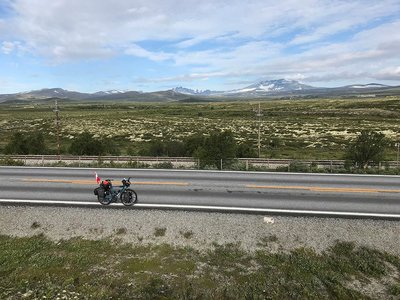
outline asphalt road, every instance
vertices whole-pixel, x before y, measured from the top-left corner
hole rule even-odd
[[[102,179],[110,178],[115,180],[113,185],[118,185],[123,177],[132,177],[133,189],[137,192],[139,201],[136,207],[151,207],[155,206],[192,208],[203,207],[231,210],[268,211],[277,213],[296,212],[311,214],[321,212],[325,214],[357,216],[387,216],[393,218],[400,218],[400,176],[376,176],[279,173],[202,171],[127,169],[40,168],[20,167],[0,167],[0,204],[17,202],[22,200],[36,202],[45,200],[57,203],[98,204],[92,190],[97,186],[94,174],[95,170]]]

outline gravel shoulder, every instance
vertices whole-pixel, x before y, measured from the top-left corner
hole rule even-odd
[[[273,252],[288,251],[301,247],[312,248],[319,253],[339,241],[348,241],[392,254],[400,255],[400,221],[351,219],[274,216],[257,215],[155,210],[91,208],[8,206],[0,206],[0,234],[19,237],[31,236],[41,234],[53,240],[69,239],[77,237],[94,240],[103,238],[135,244],[161,244],[165,243],[177,246],[187,246],[200,250],[207,250],[215,243],[221,244],[238,243],[245,250],[254,251],[260,248],[267,249]]]

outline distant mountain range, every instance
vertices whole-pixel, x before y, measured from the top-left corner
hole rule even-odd
[[[309,85],[306,85],[294,80],[280,79],[276,80],[268,80],[255,83],[240,89],[225,91],[195,90],[182,87],[177,87],[170,90],[153,92],[126,91],[116,90],[101,91],[93,93],[82,93],[74,91],[70,91],[59,88],[44,89],[12,94],[0,94],[0,102],[21,102],[56,99],[71,100],[97,101],[114,100],[123,100],[149,102],[180,101],[222,100],[227,99],[248,99],[264,97],[323,97],[346,96],[396,95],[400,95],[400,86],[390,86],[376,83],[364,84],[357,84],[333,88],[314,87]]]
[[[188,98],[186,94],[177,93],[172,90],[145,93],[136,91],[116,91],[118,90],[103,91],[92,93],[83,93],[65,90],[60,88],[53,88],[49,89],[44,89],[12,94],[0,94],[0,103],[18,102],[40,101],[44,101],[57,99],[64,100],[93,101],[120,100],[127,100],[145,102],[179,101]]]
[[[255,83],[240,89],[226,91],[194,90],[181,87],[173,89],[175,92],[195,96],[203,96],[236,97],[247,98],[277,96],[291,96],[318,95],[323,96],[329,94],[345,95],[369,92],[379,92],[385,90],[396,88],[399,89],[400,87],[394,87],[377,83],[349,85],[347,86],[333,88],[315,87],[308,85],[306,85],[294,80],[280,79],[276,80],[268,80]]]
[[[174,91],[179,93],[191,95],[214,96],[223,96],[242,95],[247,96],[264,95],[273,92],[281,92],[296,91],[310,89],[314,89],[314,87],[302,84],[298,82],[293,80],[280,79],[278,80],[271,80],[258,82],[243,88],[229,91],[192,90],[187,88],[179,87],[173,89]]]

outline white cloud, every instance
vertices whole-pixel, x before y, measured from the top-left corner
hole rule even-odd
[[[211,73],[194,73],[182,75],[166,77],[152,78],[151,79],[145,78],[136,78],[135,82],[145,83],[148,82],[154,83],[165,82],[187,82],[201,80],[206,80],[213,77],[224,77],[228,75],[230,75],[229,74],[221,72],[215,72]]]
[[[387,16],[400,9],[400,3],[397,1],[387,1],[383,2],[369,1],[318,1],[315,6],[309,9],[308,13],[311,13],[313,18],[306,18],[302,27],[304,32],[297,35],[291,42],[291,44],[305,44],[318,41],[350,30],[359,30],[361,27],[366,26],[372,21],[376,21],[383,17]]]
[[[109,1],[87,0],[60,0],[56,1],[38,0],[15,0],[13,6],[18,15],[9,26],[13,29],[35,49],[46,55],[54,54],[53,48],[71,46],[92,50],[95,56],[103,51],[98,50],[118,45],[125,46],[142,40],[167,40],[171,41],[185,39],[180,43],[180,47],[190,47],[200,42],[235,32],[235,37],[258,38],[265,35],[271,36],[295,29],[307,30],[311,27],[317,29],[310,35],[298,35],[292,42],[299,43],[308,42],[368,20],[386,15],[396,9],[396,1],[388,1],[379,5],[372,1],[359,1],[348,3],[344,1],[318,1],[314,0],[300,1],[289,0],[283,1],[267,1],[263,0],[246,2],[238,0],[228,1],[221,0],[209,1],[197,1],[193,0],[179,1],[138,0],[134,1],[117,0]],[[64,55],[79,55],[76,50],[71,53],[63,51]]]
[[[124,52],[125,54],[134,56],[147,58],[154,61],[162,61],[166,60],[171,59],[173,55],[163,52],[152,52],[145,49],[137,45],[130,45]]]
[[[6,54],[10,54],[15,48],[15,44],[13,42],[5,41],[2,44],[2,48],[1,48],[3,53]]]
[[[21,44],[21,42],[17,41],[3,41],[1,45],[1,51],[5,54],[7,55],[12,53],[15,52],[18,54],[21,54],[27,51],[26,47]]]
[[[398,67],[389,67],[382,70],[378,72],[375,76],[376,79],[385,80],[392,80],[399,81],[400,79],[400,65],[396,66]]]
[[[248,76],[259,77],[265,76],[295,78],[306,80],[337,78],[336,74],[343,76],[397,77],[395,66],[400,65],[398,50],[400,46],[400,23],[399,18],[400,4],[399,0],[357,0],[353,1],[337,0],[333,1],[327,0],[254,0],[250,1],[234,0],[185,0],[136,0],[132,1],[120,0],[59,0],[55,1],[41,0],[6,0],[15,12],[5,20],[0,20],[0,33],[1,49],[4,54],[26,51],[41,56],[52,62],[58,63],[73,60],[100,59],[124,55],[152,60],[161,66],[166,63],[179,69],[180,75],[164,76],[154,80],[165,81]]]

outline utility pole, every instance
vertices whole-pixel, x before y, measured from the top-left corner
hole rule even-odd
[[[55,116],[56,133],[57,135],[57,153],[60,160],[60,140],[59,136],[60,130],[60,121],[59,112],[58,103],[56,99],[55,102],[55,110],[54,108]]]
[[[263,115],[261,114],[260,101],[258,104],[258,110],[254,111],[256,112],[256,117],[258,117],[258,140],[257,144],[258,150],[258,158],[260,158],[261,148],[261,118]]]

